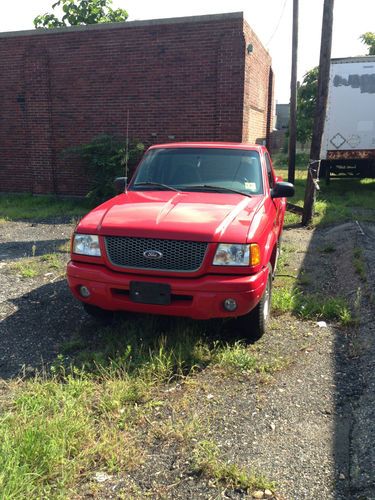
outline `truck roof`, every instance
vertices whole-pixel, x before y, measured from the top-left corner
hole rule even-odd
[[[370,56],[355,56],[343,58],[335,58],[331,59],[331,63],[334,64],[346,63],[350,63],[361,62],[359,63],[365,62],[363,63],[370,62],[375,62],[375,56],[368,55]]]
[[[264,146],[244,143],[232,142],[177,142],[173,143],[155,144],[148,149],[163,148],[193,148],[197,147],[212,148],[233,149],[254,150],[260,152],[264,149]]]

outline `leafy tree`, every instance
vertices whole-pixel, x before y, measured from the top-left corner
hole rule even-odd
[[[373,32],[366,32],[360,36],[361,41],[366,45],[368,46],[368,55],[375,55],[375,33]]]
[[[124,9],[119,8],[115,10],[111,8],[112,0],[58,0],[52,5],[52,9],[58,8],[62,8],[62,17],[60,18],[53,13],[48,13],[37,16],[34,20],[34,24],[35,28],[52,28],[77,25],[84,25],[111,22],[117,22],[126,21],[128,14]]]
[[[318,83],[318,74],[319,70],[316,66],[305,74],[301,85],[299,86],[297,94],[297,140],[302,143],[305,143],[311,139],[312,135],[314,116],[314,112],[316,103]]]

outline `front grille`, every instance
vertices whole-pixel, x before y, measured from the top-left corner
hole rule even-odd
[[[109,260],[113,265],[128,268],[163,270],[168,271],[191,272],[197,271],[201,267],[207,249],[208,243],[200,242],[174,240],[110,236],[106,236],[105,241],[106,249]],[[158,255],[162,253],[162,258],[148,258],[143,255],[148,251],[155,251]]]

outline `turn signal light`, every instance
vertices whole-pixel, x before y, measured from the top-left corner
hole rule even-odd
[[[251,244],[250,247],[250,265],[253,266],[259,265],[261,262],[261,257],[260,248],[258,244]]]

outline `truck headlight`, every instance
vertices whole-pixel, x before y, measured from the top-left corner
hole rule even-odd
[[[213,261],[213,265],[226,265],[245,266],[249,266],[249,245],[235,244],[219,244]]]
[[[219,244],[213,261],[213,265],[222,266],[254,266],[260,264],[260,249],[258,244]]]
[[[95,256],[101,256],[101,253],[99,243],[99,239],[97,235],[75,234],[73,238],[73,245],[72,249],[73,253],[84,255]]]

